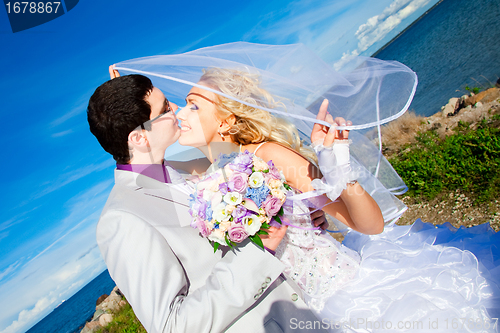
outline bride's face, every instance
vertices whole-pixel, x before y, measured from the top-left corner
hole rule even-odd
[[[178,142],[182,145],[197,147],[204,146],[215,141],[222,141],[218,131],[220,123],[216,115],[216,109],[214,103],[217,97],[215,93],[201,89],[197,87],[193,87],[186,98],[187,105],[177,113],[177,119],[181,121],[181,134]]]

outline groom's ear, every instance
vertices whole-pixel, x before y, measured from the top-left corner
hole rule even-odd
[[[129,133],[128,138],[128,142],[130,146],[135,147],[142,148],[140,147],[145,147],[148,145],[148,141],[146,136],[145,134],[145,130],[141,129],[141,127],[136,128],[136,129]]]

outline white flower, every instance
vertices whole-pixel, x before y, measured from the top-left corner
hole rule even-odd
[[[215,207],[222,202],[222,194],[219,192],[215,192],[210,200],[211,202],[211,206],[214,207]]]
[[[264,182],[264,177],[262,173],[260,172],[254,172],[249,178],[249,186],[253,188],[258,188],[262,186]]]
[[[235,206],[241,203],[242,201],[242,196],[240,193],[236,192],[229,192],[225,194],[223,198],[224,202],[225,202],[229,205],[231,205]]]
[[[206,201],[211,201],[213,197],[216,192],[208,189],[208,188],[203,191],[203,199]]]
[[[207,238],[212,241],[218,242],[219,243],[223,245],[226,245],[225,238],[225,232],[220,229],[214,229]]]
[[[231,216],[226,210],[226,204],[223,202],[222,202],[216,206],[213,210],[213,214],[212,216],[215,220],[220,222],[229,220]]]
[[[248,234],[253,236],[257,232],[260,230],[262,223],[260,218],[256,215],[251,215],[247,216],[242,219],[242,223],[244,227]]]

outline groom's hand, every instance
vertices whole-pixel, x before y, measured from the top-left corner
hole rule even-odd
[[[286,233],[288,226],[284,225],[283,225],[279,228],[271,226],[269,229],[265,229],[268,233],[268,235],[260,235],[262,241],[264,246],[269,249],[275,252],[282,239]]]
[[[319,210],[312,212],[311,215],[312,222],[315,227],[319,227],[323,230],[325,230],[328,228],[329,224],[329,223],[326,218],[325,214],[323,210]]]

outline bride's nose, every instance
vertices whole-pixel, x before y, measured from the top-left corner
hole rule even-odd
[[[176,110],[177,114],[176,112],[176,117],[181,120],[185,120],[185,110],[187,107],[188,106],[182,107],[175,106],[178,108]]]

